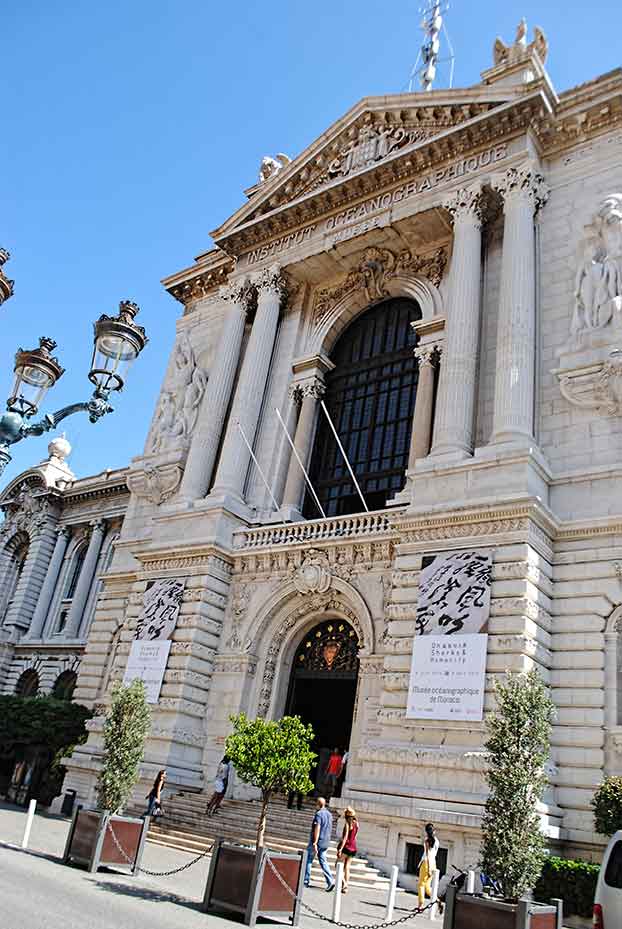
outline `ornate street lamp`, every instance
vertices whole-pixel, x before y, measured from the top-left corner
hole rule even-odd
[[[10,298],[14,292],[14,281],[5,276],[3,269],[4,264],[10,259],[10,253],[5,249],[0,247],[0,305]]]
[[[117,317],[103,315],[94,323],[94,346],[89,379],[95,388],[89,401],[71,404],[33,423],[28,422],[38,411],[48,390],[57,382],[65,371],[51,353],[57,344],[49,338],[40,338],[39,348],[31,350],[19,349],[15,357],[15,376],[12,390],[7,402],[7,411],[0,419],[0,476],[11,459],[9,447],[27,437],[42,434],[56,427],[62,420],[75,413],[85,411],[93,423],[114,410],[109,401],[110,394],[123,389],[130,365],[138,356],[148,341],[144,329],[133,321],[140,308],[134,303],[122,300]]]

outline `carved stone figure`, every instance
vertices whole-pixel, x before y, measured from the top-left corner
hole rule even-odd
[[[162,392],[156,417],[150,451],[156,453],[176,443],[187,444],[197,420],[201,402],[208,380],[208,374],[197,365],[195,355],[187,334],[183,332],[176,345],[173,358],[173,370],[169,387]]]
[[[344,176],[354,171],[363,169],[384,158],[392,151],[407,141],[408,135],[405,129],[401,127],[378,128],[368,125],[363,125],[359,130],[352,129],[348,142],[329,166],[328,171],[329,175],[340,175]]]
[[[292,161],[290,157],[282,153],[278,153],[275,158],[268,156],[264,156],[260,164],[259,175],[259,184],[263,184],[278,173]]]
[[[544,65],[548,52],[548,42],[545,35],[539,27],[534,27],[534,39],[531,43],[527,44],[527,24],[524,18],[518,24],[514,44],[507,46],[498,36],[493,47],[493,57],[495,66],[513,63],[529,57],[534,50],[537,54],[540,60]]]
[[[179,486],[183,472],[179,466],[170,464],[155,467],[152,463],[146,462],[142,471],[132,472],[128,475],[127,482],[129,488],[136,496],[145,498],[155,505],[158,506],[171,497]]]
[[[607,196],[600,205],[594,223],[596,234],[588,238],[585,245],[584,258],[578,269],[575,281],[575,303],[571,325],[571,333],[576,336],[583,332],[602,329],[610,323],[616,313],[622,313],[622,194],[615,193]]]

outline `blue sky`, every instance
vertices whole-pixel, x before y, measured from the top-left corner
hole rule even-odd
[[[47,411],[87,397],[93,320],[103,312],[114,313],[122,297],[138,301],[151,341],[134,369],[114,414],[93,426],[81,415],[64,422],[74,449],[70,463],[78,476],[126,464],[142,447],[172,341],[179,306],[161,287],[159,279],[187,265],[210,245],[209,233],[243,202],[243,189],[254,183],[261,156],[282,151],[294,157],[362,96],[403,91],[420,42],[418,2],[365,0],[215,3],[211,0],[110,0],[106,3],[24,1],[6,6],[2,15],[3,45],[0,72],[2,126],[0,241],[13,255],[5,270],[16,282],[16,295],[0,309],[0,390],[5,397],[10,387],[15,348],[36,346],[39,334],[54,337],[67,372],[48,398]],[[590,4],[553,0],[513,3],[454,1],[446,19],[456,54],[455,87],[472,85],[492,62],[492,45],[496,34],[511,42],[520,16],[544,29],[550,42],[548,69],[559,91],[621,65],[622,5],[616,0]],[[46,437],[17,445],[3,482],[46,456]]]

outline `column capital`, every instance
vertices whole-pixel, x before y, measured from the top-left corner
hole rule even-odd
[[[89,525],[91,533],[99,532],[100,533],[105,533],[107,524],[106,520],[102,518],[98,518],[91,521]]]
[[[527,161],[517,166],[512,167],[502,174],[495,175],[492,179],[492,187],[500,193],[506,205],[515,202],[520,201],[529,203],[534,213],[538,212],[547,202],[550,190],[535,161]]]
[[[450,213],[455,224],[466,222],[479,228],[482,224],[485,202],[480,183],[456,190],[444,200],[443,205]]]
[[[219,289],[219,297],[224,301],[242,305],[246,312],[249,296],[250,285],[247,279],[236,279],[228,282]]]
[[[72,530],[70,526],[62,526],[56,528],[56,534],[59,538],[63,538],[69,540],[72,534]]]
[[[274,264],[255,273],[250,277],[250,281],[257,290],[259,297],[263,294],[271,294],[283,299],[287,293],[287,282],[284,274],[279,265]]]
[[[418,346],[414,349],[414,354],[420,368],[426,366],[435,367],[439,362],[442,351],[442,343],[429,343]]]
[[[326,391],[326,386],[319,376],[303,380],[293,381],[290,385],[288,392],[290,398],[295,403],[300,405],[306,397],[312,397],[317,400],[321,400]]]

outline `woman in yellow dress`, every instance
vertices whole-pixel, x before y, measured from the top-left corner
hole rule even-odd
[[[423,854],[419,864],[418,879],[418,894],[419,908],[422,909],[425,905],[426,896],[431,897],[432,893],[432,881],[434,874],[437,869],[436,862],[436,857],[439,847],[439,842],[435,834],[433,823],[427,823],[425,826],[425,832],[423,848]]]

